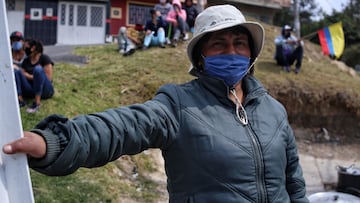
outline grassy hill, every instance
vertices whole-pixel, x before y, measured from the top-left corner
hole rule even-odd
[[[138,51],[128,57],[124,57],[118,53],[114,44],[76,48],[75,53],[89,57],[89,63],[82,66],[70,64],[56,64],[55,69],[54,81],[56,90],[55,96],[51,99],[43,101],[40,112],[33,115],[27,114],[23,108],[21,112],[24,129],[29,130],[38,122],[47,115],[55,113],[70,117],[143,101],[152,98],[158,87],[166,83],[180,83],[193,79],[187,72],[190,64],[186,55],[186,41],[176,48],[151,48],[145,51]],[[360,114],[359,90],[360,78],[356,73],[351,73],[346,67],[341,69],[339,64],[322,55],[320,46],[305,42],[305,55],[301,72],[297,75],[284,72],[273,60],[274,49],[273,38],[280,33],[279,28],[270,26],[265,24],[266,36],[265,46],[256,66],[255,76],[260,80],[273,96],[279,99],[288,109],[290,119],[294,126],[307,127],[314,127],[325,126],[336,133],[340,128],[344,136],[350,132],[354,132],[354,138],[359,139],[360,126],[358,122]],[[121,160],[96,169],[81,169],[74,174],[64,177],[48,177],[33,171],[31,173],[36,202],[125,202],[152,202],[156,202],[163,197],[164,186],[153,180],[146,175],[157,170],[152,157],[144,153],[134,156],[124,156]]]

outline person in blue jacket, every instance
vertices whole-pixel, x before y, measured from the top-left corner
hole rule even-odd
[[[30,131],[24,133],[24,137],[3,146],[3,151],[8,154],[23,152],[29,155],[29,164],[34,170],[52,176],[60,176],[73,173],[80,167],[98,167],[117,159],[122,155],[139,153],[149,148],[158,148],[162,150],[168,181],[169,202],[194,202],[198,203],[209,202],[244,203],[248,202],[297,203],[308,202],[305,185],[294,136],[283,105],[270,96],[262,85],[253,75],[254,65],[263,47],[264,39],[264,30],[260,23],[247,21],[238,9],[230,5],[209,6],[196,17],[194,35],[187,47],[187,54],[192,64],[189,72],[197,78],[183,84],[168,84],[161,87],[153,98],[145,103],[119,107],[97,113],[79,116],[69,119],[59,115],[52,115],[46,118]]]

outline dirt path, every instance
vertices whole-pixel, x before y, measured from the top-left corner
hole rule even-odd
[[[299,150],[299,152],[310,155],[316,158],[330,158],[351,161],[356,165],[360,167],[360,139],[354,137],[348,136],[346,137],[334,134],[329,133],[326,129],[306,129],[298,128],[293,130],[296,137]]]

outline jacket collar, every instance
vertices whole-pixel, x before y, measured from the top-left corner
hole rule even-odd
[[[218,97],[224,99],[224,98],[228,98],[228,95],[230,90],[228,86],[222,80],[212,77],[205,75],[199,75],[199,80],[202,85],[207,89],[213,93]],[[247,75],[249,76],[245,76],[242,82],[242,88],[246,96],[245,100],[245,104],[251,100],[256,98],[266,93],[267,93],[267,91],[259,81],[253,76]]]

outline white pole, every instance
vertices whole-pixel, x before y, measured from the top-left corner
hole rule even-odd
[[[300,27],[300,16],[299,18],[300,12],[300,0],[295,0],[295,6],[294,11],[295,9],[294,18],[294,24],[296,36],[299,40],[301,36]]]
[[[5,0],[0,0],[0,79],[0,147],[7,143],[23,136],[21,118],[17,96],[13,69],[10,43],[7,19]],[[4,154],[1,149],[0,156],[0,203],[33,203],[34,201],[29,170],[27,162],[27,158],[25,154],[8,155]]]

